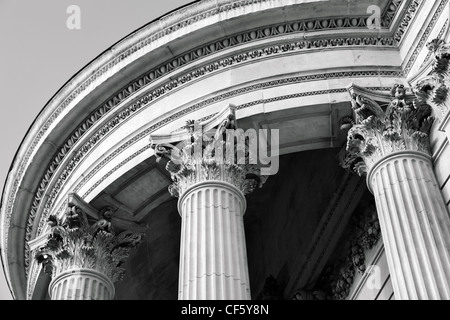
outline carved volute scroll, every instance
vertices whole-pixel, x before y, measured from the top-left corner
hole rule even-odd
[[[131,249],[136,247],[140,242],[144,235],[143,233],[135,231],[124,231],[119,234],[116,233],[110,219],[112,213],[108,210],[103,211],[100,219],[97,222],[90,224],[86,213],[77,205],[70,204],[62,218],[51,215],[48,220],[50,228],[45,244],[38,249],[35,257],[40,264],[42,264],[44,271],[49,274],[54,278],[66,271],[80,269],[91,269],[100,272],[110,279],[113,283],[122,280],[125,270],[122,266],[128,257]]]
[[[169,159],[166,165],[166,170],[170,173],[173,183],[169,187],[169,191],[173,197],[179,197],[192,185],[205,181],[222,181],[230,183],[239,189],[244,195],[250,193],[257,187],[261,187],[269,177],[261,174],[261,165],[257,164],[256,154],[250,152],[249,139],[244,139],[245,150],[239,149],[238,144],[228,138],[227,131],[232,130],[238,131],[234,106],[230,105],[215,117],[203,123],[191,120],[186,122],[185,132],[166,136],[151,136],[150,139],[159,163],[163,157]],[[231,150],[231,156],[227,153]]]
[[[403,85],[395,85],[391,91],[391,100],[385,108],[373,99],[365,94],[365,89],[352,85],[349,90],[351,97],[352,109],[354,110],[356,123],[348,132],[346,151],[348,151],[340,162],[343,167],[354,171],[361,176],[365,175],[377,161],[390,154],[402,151],[418,151],[431,155],[431,151],[429,139],[429,133],[434,120],[431,114],[431,108],[426,104],[416,99],[412,96],[407,96]]]
[[[440,39],[435,39],[426,45],[428,49],[433,55],[432,70],[428,76],[418,81],[414,87],[414,91],[419,101],[423,104],[427,104],[432,107],[437,118],[443,120],[450,111],[450,97],[449,93],[450,83],[450,44]]]

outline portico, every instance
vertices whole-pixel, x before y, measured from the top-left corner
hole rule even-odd
[[[83,297],[99,299],[286,299],[299,298],[360,299],[449,299],[449,276],[448,265],[450,186],[448,119],[448,67],[448,19],[449,1],[389,0],[348,2],[304,0],[270,1],[216,1],[202,0],[147,25],[113,46],[73,78],[45,107],[21,145],[11,169],[2,198],[0,240],[5,273],[17,299],[51,299]],[[115,231],[113,238],[127,231],[142,235],[121,260],[124,281],[116,280],[109,269],[77,265],[70,292],[59,285],[71,276],[70,268],[47,274],[36,254],[47,247],[52,228],[48,223],[50,216],[64,222],[69,208],[80,207],[91,227],[104,219]],[[193,155],[176,164],[170,162],[171,149],[166,145],[184,142],[195,145],[198,137],[186,129],[186,122],[201,124],[200,134],[238,128],[269,133],[278,130],[279,171],[268,177],[260,174],[259,167],[221,164]],[[381,13],[381,30],[367,27],[367,6],[378,5]],[[369,270],[380,270],[381,288],[368,288]],[[104,288],[101,296],[87,285],[95,280]],[[202,150],[212,143],[202,139]],[[391,94],[392,88],[405,88],[401,91]],[[338,163],[344,152],[344,168]]]

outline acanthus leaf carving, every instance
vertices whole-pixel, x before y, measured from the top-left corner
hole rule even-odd
[[[432,107],[437,117],[441,120],[447,115],[450,110],[450,98],[449,94],[450,82],[450,44],[440,39],[435,39],[426,45],[433,57],[432,70],[430,74],[417,82],[414,88],[414,91],[420,104],[426,104]]]
[[[406,97],[406,91],[403,85],[395,85],[391,91],[391,101],[384,109],[376,101],[362,93],[354,92],[351,96],[352,108],[355,112],[356,122],[348,132],[346,150],[348,154],[342,157],[341,164],[344,168],[351,169],[361,176],[366,174],[377,161],[391,153],[403,151],[419,151],[431,155],[431,149],[429,141],[429,135],[434,119],[431,115],[431,109],[428,105]]]
[[[104,211],[102,217],[98,221],[91,225],[88,220],[85,212],[75,204],[68,207],[64,215],[61,219],[51,214],[48,219],[48,223],[50,227],[46,243],[36,251],[35,259],[42,265],[45,272],[55,277],[61,273],[72,269],[83,268],[92,269],[101,272],[113,282],[122,280],[125,270],[121,267],[128,257],[131,249],[135,248],[140,242],[144,235],[142,233],[134,231],[124,231],[117,235],[116,234],[110,220],[112,213],[108,210]]]
[[[189,120],[184,128],[188,135],[175,146],[169,143],[155,143],[152,137],[152,147],[159,163],[163,157],[170,159],[165,167],[170,174],[173,182],[168,189],[172,196],[179,197],[191,186],[197,183],[214,180],[230,183],[239,189],[244,195],[253,192],[257,187],[261,187],[269,177],[261,174],[261,165],[257,163],[255,155],[249,152],[249,140],[244,138],[243,153],[235,141],[235,134],[243,133],[236,125],[235,106],[230,106],[228,113],[215,130],[204,132],[201,124],[197,121]],[[228,135],[229,131],[233,131],[231,141]]]

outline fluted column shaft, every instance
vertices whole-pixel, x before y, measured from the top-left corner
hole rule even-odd
[[[368,184],[375,198],[384,243],[396,299],[401,300],[428,299],[450,299],[450,220],[437,182],[434,173],[430,156],[420,152],[406,151],[391,154],[383,158],[372,167],[368,175]]]
[[[114,296],[115,290],[112,281],[107,277],[101,273],[91,269],[73,269],[62,273],[53,279],[49,287],[50,296],[52,300],[111,300]]]
[[[179,300],[191,299],[196,300],[244,300],[250,299],[250,291],[243,217],[246,206],[246,201],[242,192],[237,188],[229,183],[218,181],[207,181],[193,185],[183,194],[178,203],[180,213],[182,221],[179,282]]]

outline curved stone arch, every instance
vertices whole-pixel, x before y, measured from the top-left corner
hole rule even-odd
[[[139,77],[131,84],[110,89],[115,86],[107,83],[119,75],[123,78],[135,73],[140,61],[154,50],[161,48],[165,38],[168,43],[177,37],[173,34],[179,33],[178,37],[203,29],[207,23],[214,23],[214,14],[235,10],[236,15],[244,16],[253,9],[238,11],[246,6],[260,5],[259,10],[276,9],[277,4],[261,1],[241,1],[231,6],[226,0],[217,7],[212,6],[213,0],[203,2],[173,13],[128,37],[101,56],[72,80],[55,96],[42,113],[22,145],[14,165],[14,179],[9,179],[3,197],[8,199],[2,210],[2,225],[9,225],[14,204],[23,200],[24,204],[21,209],[31,213],[27,225],[18,238],[24,235],[27,241],[39,234],[39,229],[43,227],[42,213],[53,209],[52,203],[47,200],[58,197],[57,188],[63,188],[65,178],[70,178],[70,173],[65,173],[64,168],[74,169],[82,157],[81,153],[89,153],[90,147],[80,146],[80,141],[85,141],[86,146],[93,145],[109,132],[107,128],[114,132],[114,119],[125,120],[128,110],[135,111],[143,107],[146,97],[157,97],[179,87],[172,82],[173,72],[151,79],[151,73],[165,65],[166,71],[180,71],[183,66],[178,62],[179,69],[169,70],[168,64],[173,64],[174,59],[166,63],[162,62],[143,76]],[[207,63],[204,57],[195,61],[204,61],[199,70],[185,70],[191,72],[190,79],[207,74],[214,74],[216,65],[222,63],[226,73],[231,67],[230,61],[238,68],[252,64],[243,58],[262,59],[258,54],[266,55],[266,61],[278,55],[282,57],[294,56],[305,51],[309,53],[320,50],[350,52],[360,47],[367,48],[373,47],[375,52],[382,46],[396,52],[396,41],[388,31],[384,40],[377,37],[371,37],[369,31],[360,29],[365,26],[360,17],[359,22],[345,30],[338,30],[330,39],[324,39],[320,32],[331,30],[321,24],[314,23],[312,29],[320,39],[316,41],[299,41],[293,37],[294,42],[287,40],[285,33],[272,34],[274,24],[270,24],[270,33],[267,39],[271,45],[267,50],[251,45],[245,56],[240,50],[249,44],[243,43],[235,48],[236,54],[223,58],[221,62]],[[343,66],[344,72],[335,67],[336,75],[308,75],[317,79],[312,79],[305,75],[306,81],[321,79],[326,80],[348,76],[352,78],[372,78],[363,84],[385,90],[394,80],[403,77],[401,68],[393,64],[384,70],[377,68],[370,70],[356,70],[354,74],[345,74],[347,66]],[[260,104],[305,97],[345,93],[345,86],[328,88],[329,84],[325,82],[326,88],[300,93],[288,93],[279,96],[245,102],[240,105],[241,111]],[[81,116],[86,120],[77,127],[67,125],[68,119],[75,118],[74,107],[84,105],[85,109]],[[52,140],[49,135],[61,132],[63,127],[69,127],[71,132],[70,137],[65,142]],[[396,24],[401,20],[400,9],[405,2],[394,0],[395,10],[387,11],[394,17],[389,22]],[[28,189],[22,186],[27,184],[23,177],[32,175],[33,170],[44,178]],[[249,40],[261,41],[258,35],[263,35],[266,28],[243,30]],[[43,154],[57,154],[53,159],[44,159],[48,164],[45,169],[33,169],[31,162],[46,158]],[[178,111],[180,115],[178,124],[203,101]],[[18,253],[25,256],[25,275],[18,276],[24,280],[28,270],[27,263],[30,255],[26,247]],[[136,150],[129,149],[130,154],[124,154],[122,162],[137,152],[140,156],[148,150],[142,147]],[[8,228],[2,230],[2,247],[8,248]],[[355,27],[363,35],[358,38],[337,37],[355,31]],[[175,79],[184,85],[189,77],[181,75]],[[186,11],[192,9],[195,17],[186,18]],[[307,21],[299,24],[299,29],[309,28]],[[156,88],[150,93],[144,89],[147,84]],[[96,91],[103,92],[99,97],[89,96]],[[159,121],[167,124],[172,114]],[[201,48],[205,54],[212,41]],[[289,1],[289,5],[295,5],[306,1]],[[275,44],[276,37],[282,38],[281,44]],[[218,101],[225,101],[226,97],[219,98],[209,97]],[[106,97],[106,92],[115,92],[112,96]],[[286,26],[290,25],[283,22],[284,30],[290,30]],[[380,74],[387,80],[378,81]],[[252,32],[256,32],[257,37],[252,40]],[[194,48],[187,51],[193,57]],[[38,188],[36,195],[29,191]],[[106,159],[99,158],[97,165]],[[185,57],[180,53],[176,59]],[[238,37],[237,33],[227,38]],[[195,31],[194,24],[200,24]],[[88,100],[95,102],[88,106]],[[43,191],[38,191],[41,184]],[[39,149],[41,154],[36,155]],[[87,191],[83,194],[89,196]]]

